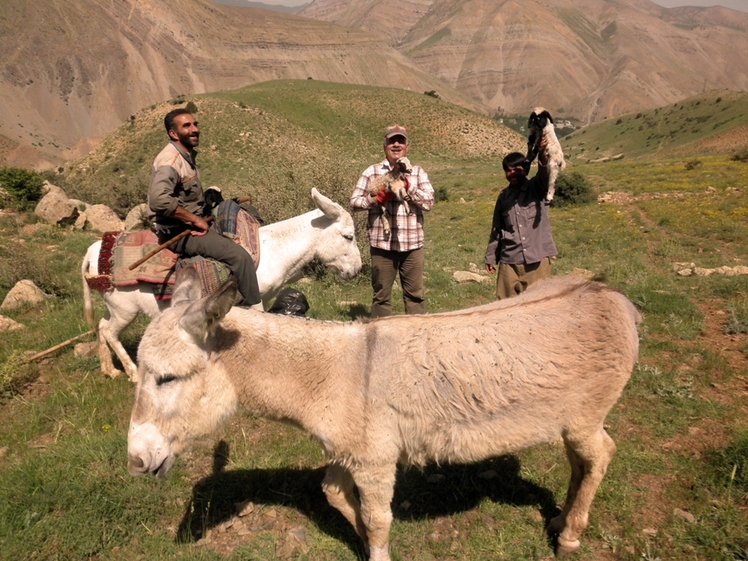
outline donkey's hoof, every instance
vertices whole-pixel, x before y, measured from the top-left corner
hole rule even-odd
[[[575,540],[571,541],[565,540],[559,536],[557,542],[555,553],[555,556],[558,558],[567,557],[576,553],[579,549],[581,544],[579,540]]]

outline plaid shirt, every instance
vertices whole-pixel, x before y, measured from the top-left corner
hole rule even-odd
[[[434,190],[425,171],[419,166],[414,165],[408,177],[409,186],[407,198],[411,213],[406,215],[405,206],[394,200],[385,203],[389,216],[391,233],[389,237],[385,237],[382,222],[382,214],[379,204],[369,194],[370,185],[375,180],[390,171],[390,163],[386,159],[382,162],[371,166],[362,173],[352,194],[349,205],[353,211],[368,210],[367,233],[370,246],[384,250],[403,252],[421,248],[424,244],[423,211],[430,210],[434,202]]]

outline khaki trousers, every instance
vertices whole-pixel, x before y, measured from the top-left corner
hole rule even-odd
[[[543,279],[550,278],[551,274],[551,267],[550,258],[545,258],[539,262],[530,264],[517,264],[499,263],[498,268],[496,291],[496,296],[498,300],[509,298],[517,295],[525,291],[529,285]]]
[[[424,255],[423,248],[404,252],[388,251],[372,247],[371,252],[372,286],[374,294],[372,302],[371,313],[371,318],[388,316],[392,314],[391,296],[393,284],[398,273],[403,293],[403,299],[406,314],[425,314],[425,305],[423,295],[423,285]]]

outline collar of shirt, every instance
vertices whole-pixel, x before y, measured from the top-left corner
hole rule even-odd
[[[198,153],[195,149],[192,154],[184,151],[175,141],[171,141],[171,142],[183,158],[194,168],[196,167],[195,159]]]

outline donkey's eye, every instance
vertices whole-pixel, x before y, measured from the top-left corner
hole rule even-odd
[[[160,385],[166,384],[173,381],[177,379],[177,377],[173,375],[166,375],[156,380],[156,385],[158,386],[162,386]]]
[[[350,234],[347,234],[343,237],[347,240],[352,241],[354,239],[354,235]]]

